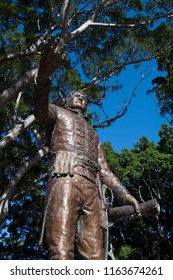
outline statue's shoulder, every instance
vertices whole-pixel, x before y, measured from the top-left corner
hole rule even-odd
[[[71,117],[72,117],[73,114],[67,109],[59,106],[55,104],[49,104],[49,110],[55,113],[58,118],[60,118],[66,115],[66,116]]]
[[[67,111],[65,109],[55,104],[49,104],[49,109],[54,111],[58,113],[58,112],[62,112]]]

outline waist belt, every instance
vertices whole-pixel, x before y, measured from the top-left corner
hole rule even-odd
[[[100,165],[96,162],[90,159],[86,156],[84,154],[84,156],[79,155],[78,158],[78,165],[84,168],[85,168],[91,172],[95,175],[100,171]]]

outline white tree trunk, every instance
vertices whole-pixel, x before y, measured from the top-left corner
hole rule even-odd
[[[48,153],[49,149],[48,147],[44,147],[37,152],[33,158],[31,158],[28,160],[21,166],[7,186],[0,200],[0,223],[2,223],[6,217],[8,213],[9,209],[9,203],[15,194],[15,188],[23,176],[39,161],[42,157]]]
[[[0,107],[2,107],[8,103],[9,102],[15,97],[16,97],[19,92],[25,87],[29,84],[29,82],[33,79],[36,74],[38,70],[38,68],[39,67],[35,66],[24,74],[18,81],[9,88],[8,89],[4,90],[0,96]]]
[[[15,140],[20,133],[35,121],[35,116],[33,115],[31,115],[25,119],[22,124],[17,124],[13,127],[14,128],[10,130],[7,135],[3,137],[0,141],[0,150],[2,150],[6,148],[7,148],[7,147],[12,141],[16,141]]]

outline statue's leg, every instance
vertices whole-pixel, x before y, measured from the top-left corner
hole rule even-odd
[[[82,211],[80,217],[78,221],[77,242],[77,246],[79,253],[83,259],[94,260],[99,260],[104,259],[103,236],[102,223],[102,219],[101,206],[97,188],[95,184],[90,181],[86,179],[81,177],[78,182],[80,190],[81,196],[83,198],[83,202]]]
[[[68,176],[65,177],[49,179],[48,185],[48,189],[46,197],[46,206],[45,233],[45,237],[49,253],[49,259],[66,260],[70,259],[74,259],[74,247],[75,231],[77,216],[77,205],[72,188],[73,182],[72,184],[73,179]]]

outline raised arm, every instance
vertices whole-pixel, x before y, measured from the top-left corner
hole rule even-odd
[[[41,58],[39,64],[38,72],[36,77],[35,78],[35,84],[34,107],[34,113],[36,118],[40,123],[45,124],[50,122],[54,120],[56,116],[56,110],[54,105],[49,106],[49,95],[51,82],[50,84],[50,78],[51,74],[57,70],[61,64],[66,54],[65,50],[65,46],[59,38],[54,39],[52,36],[48,41],[44,43],[44,45]]]
[[[99,153],[98,158],[101,169],[100,175],[102,183],[104,184],[113,191],[113,193],[119,203],[122,204],[126,205],[129,204],[133,205],[137,214],[140,214],[140,210],[139,205],[137,201],[129,192],[126,188],[119,180],[111,171],[108,166],[107,162],[106,162],[103,150],[99,142],[99,146],[98,149]]]

